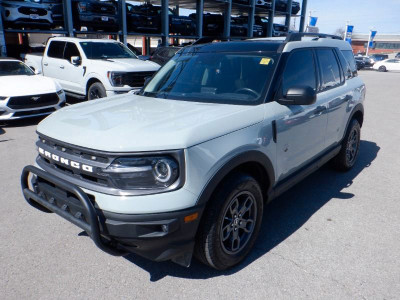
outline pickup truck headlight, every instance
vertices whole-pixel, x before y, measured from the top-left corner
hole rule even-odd
[[[126,73],[122,72],[115,72],[109,71],[107,74],[109,80],[112,86],[121,87],[125,85],[124,82],[124,78],[125,80]]]
[[[125,190],[139,190],[164,189],[169,187],[176,183],[180,175],[179,163],[172,157],[166,156],[153,156],[151,157],[122,157],[115,159],[111,165],[105,169],[103,169],[103,172],[109,174],[110,178],[118,188]]]

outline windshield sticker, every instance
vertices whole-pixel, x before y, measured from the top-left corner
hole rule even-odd
[[[271,58],[267,58],[265,57],[263,58],[262,58],[259,64],[264,65],[269,65],[270,61],[271,63]]]

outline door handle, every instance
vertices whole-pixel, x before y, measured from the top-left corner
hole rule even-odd
[[[317,106],[315,110],[314,109],[314,114],[320,114],[326,110],[327,109],[326,106]]]
[[[64,69],[64,66],[60,66],[61,69]]]
[[[48,66],[48,63],[44,63],[44,66]]]

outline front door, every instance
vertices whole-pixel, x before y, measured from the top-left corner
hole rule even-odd
[[[65,90],[75,93],[85,95],[86,92],[84,88],[83,79],[85,71],[82,63],[83,57],[75,44],[71,42],[67,42],[64,53],[64,71],[65,69],[64,82]],[[71,57],[74,57],[79,56],[81,59],[81,63],[77,65],[71,64]]]

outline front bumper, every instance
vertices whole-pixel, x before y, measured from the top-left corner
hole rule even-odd
[[[112,255],[124,255],[128,253],[135,253],[148,259],[155,261],[171,260],[185,266],[189,267],[194,245],[194,241],[203,207],[195,207],[173,212],[150,214],[122,214],[109,212],[99,209],[93,196],[85,193],[82,189],[45,171],[33,166],[28,166],[23,169],[21,180],[22,191],[27,202],[38,209],[54,212],[84,230],[100,249]],[[198,215],[194,220],[185,222],[185,217]],[[30,188],[28,180],[30,174],[33,174]]]

